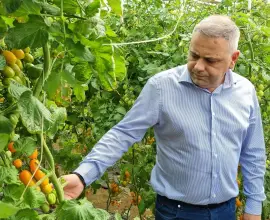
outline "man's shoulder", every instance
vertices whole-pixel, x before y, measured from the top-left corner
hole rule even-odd
[[[168,81],[173,81],[178,82],[180,78],[180,77],[186,70],[186,65],[180,65],[182,66],[177,66],[172,68],[158,73],[151,77],[151,79],[159,83]]]
[[[233,81],[234,84],[238,84],[251,88],[255,87],[254,86],[247,78],[237,73],[232,71],[232,75]]]

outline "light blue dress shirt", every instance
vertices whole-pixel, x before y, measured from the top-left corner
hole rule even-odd
[[[238,164],[241,163],[244,180],[244,192],[247,197],[245,212],[252,214],[260,215],[262,210],[262,201],[265,200],[264,185],[265,164],[266,158],[262,124],[259,105],[254,86],[246,79],[230,70],[226,73],[224,83],[217,88],[212,93],[195,85],[192,81],[186,65],[183,65],[157,74],[149,79],[134,105],[122,120],[104,135],[75,171],[82,175],[87,185],[101,177],[107,168],[115,163],[132,144],[141,141],[149,127],[154,127],[157,149],[156,163],[151,174],[151,184],[154,190],[159,194],[175,200],[179,200],[187,203],[204,205],[214,203],[220,203],[238,195],[239,191],[237,181],[237,174]]]

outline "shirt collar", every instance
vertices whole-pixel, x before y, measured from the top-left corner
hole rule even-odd
[[[194,84],[191,79],[190,74],[188,70],[187,65],[184,65],[184,68],[181,72],[178,70],[181,75],[179,76],[179,80],[177,81],[182,82],[186,82],[190,83],[194,85]],[[226,72],[225,77],[225,79],[223,85],[223,89],[230,88],[233,84],[234,83],[233,78],[232,70],[230,69]]]

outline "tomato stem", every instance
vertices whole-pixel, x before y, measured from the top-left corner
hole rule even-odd
[[[48,42],[43,46],[44,60],[43,74],[39,77],[39,78],[36,85],[34,89],[34,96],[38,98],[42,90],[44,83],[49,76],[51,72],[50,69],[50,54]]]
[[[6,156],[4,152],[3,151],[0,155],[0,156],[3,161],[5,165],[5,166],[10,167],[10,165],[7,161]]]
[[[45,156],[50,166],[51,180],[57,193],[58,198],[60,203],[64,200],[64,195],[63,188],[62,188],[60,183],[55,173],[55,167],[54,160],[49,148],[46,143],[46,142],[41,134],[41,137],[43,144]]]
[[[36,184],[36,186],[38,186],[47,178],[52,176],[52,173],[50,172],[48,173],[43,177],[39,180],[38,181]]]

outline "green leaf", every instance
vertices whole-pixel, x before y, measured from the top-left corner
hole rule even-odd
[[[100,6],[100,0],[95,0],[89,4],[85,9],[85,11],[86,15],[91,17],[95,15],[97,13],[98,13]]]
[[[114,218],[116,220],[122,220],[121,214],[119,213],[115,213]]]
[[[14,166],[10,167],[4,167],[0,166],[0,182],[8,184],[10,184],[14,183],[14,184],[18,183],[18,179],[17,178],[18,172],[16,168]]]
[[[114,57],[115,67],[115,71],[114,69],[115,75],[115,77],[120,81],[122,81],[126,76],[127,71],[125,63],[125,61],[124,57],[119,55],[120,54],[115,53],[113,57]]]
[[[33,153],[36,148],[36,144],[37,145],[35,140],[31,137],[25,137],[20,139],[14,143],[14,147],[16,150],[16,151],[26,154],[28,156],[29,156]]]
[[[16,99],[18,100],[22,94],[23,93],[26,91],[30,91],[30,89],[23,85],[18,83],[14,80],[11,80],[10,84],[9,89],[8,88],[10,94]]]
[[[92,71],[90,65],[89,66],[88,62],[82,62],[84,63],[79,63],[74,66],[72,70],[75,74],[75,78],[79,81],[83,83],[85,83],[90,80],[92,75]]]
[[[52,118],[51,116],[52,122],[52,124],[50,128],[47,133],[50,139],[54,139],[53,138],[57,131],[59,126],[63,124],[67,118],[67,115],[66,108],[61,107],[61,108],[56,107],[51,107],[50,109],[52,113]]]
[[[2,55],[0,55],[0,70],[3,70],[6,65],[6,61],[4,56]]]
[[[13,126],[9,119],[2,115],[0,115],[0,133],[9,134],[13,131]]]
[[[98,55],[96,58],[96,63],[95,68],[98,74],[99,79],[102,85],[107,91],[111,91],[114,89],[116,89],[115,80],[112,76],[107,73],[112,70],[110,66],[113,64],[108,62],[108,61],[103,60],[101,56]]]
[[[1,210],[0,214],[0,218],[7,218],[16,214],[19,209],[19,208],[16,207],[10,204],[5,203],[0,201],[0,210]]]
[[[23,1],[19,8],[13,13],[12,12],[12,16],[16,17],[20,17],[25,16],[32,14],[34,15],[38,15],[40,14],[40,10],[41,8],[38,3],[37,3],[32,0],[23,0]]]
[[[50,75],[48,79],[46,81],[44,86],[44,90],[47,92],[48,96],[50,99],[54,99],[54,98],[56,94],[57,89],[60,87],[61,83],[61,72],[59,71],[53,70]]]
[[[4,0],[2,1],[4,6],[5,6],[7,13],[11,13],[15,11],[19,8],[22,3],[23,0]]]
[[[0,133],[0,152],[3,151],[6,146],[7,146],[10,136],[11,135],[7,134]]]
[[[55,16],[60,15],[61,11],[62,10],[58,7],[45,2],[41,2],[43,3],[40,3],[42,8],[42,12],[46,14],[53,15]]]
[[[104,210],[100,209],[95,209],[91,203],[85,199],[79,201],[73,200],[68,200],[64,201],[57,207],[56,212],[56,219],[61,220],[67,220],[71,219],[82,220],[104,220],[109,219],[110,216],[109,213]]]
[[[7,26],[5,22],[1,16],[0,19],[0,38],[3,38],[8,30]]]
[[[45,203],[46,199],[45,195],[44,194],[33,187],[28,187],[24,195],[24,203],[28,205],[31,208],[37,208],[41,206],[41,205]]]
[[[3,192],[6,198],[7,197],[8,197],[14,201],[18,201],[20,198],[25,188],[25,186],[21,183],[20,185],[16,184],[10,184],[4,187]]]
[[[21,113],[21,117],[23,125],[27,128],[28,132],[32,134],[39,133],[42,131],[42,124],[43,126],[43,130],[45,131],[49,129],[50,123],[52,123],[51,118],[51,114],[49,110],[35,97],[33,96],[31,91],[27,91],[23,93],[18,101],[18,106],[19,110]]]
[[[73,90],[74,90],[74,93],[76,97],[78,100],[78,101],[82,102],[85,101],[86,96],[85,95],[85,91],[89,90],[88,89],[88,86],[84,85],[79,85],[79,84],[75,86]]]
[[[41,47],[48,41],[49,35],[47,30],[48,28],[45,23],[43,19],[39,16],[33,15],[31,15],[28,22],[23,24],[17,23],[16,24],[14,28],[9,29],[8,34],[5,39],[6,44],[10,47],[13,48],[25,48],[29,46],[31,49],[35,49]]]
[[[119,114],[125,115],[126,113],[126,109],[123,107],[121,106],[116,108],[116,112],[121,113]]]
[[[65,13],[72,14],[76,14],[80,12],[80,10],[79,6],[77,2],[77,0],[64,0],[64,7],[63,9]],[[54,2],[60,9],[61,5],[61,0],[54,0]]]
[[[265,35],[266,37],[270,37],[270,27],[265,26],[264,25],[261,29]]]
[[[145,200],[141,200],[141,201],[138,206],[139,212],[141,214],[143,214],[145,212],[146,208],[144,201]]]
[[[108,0],[109,5],[111,8],[113,13],[117,14],[115,15],[123,16],[123,12],[121,0]]]
[[[88,48],[83,45],[79,42],[78,42],[75,44],[71,39],[67,39],[66,42],[66,46],[67,46],[69,50],[76,59],[75,61],[81,61],[94,62],[95,58]]]
[[[16,215],[10,218],[9,220],[31,220],[29,219],[34,220],[38,220],[40,219],[38,215],[37,211],[30,209],[24,209],[19,211],[18,211]]]

